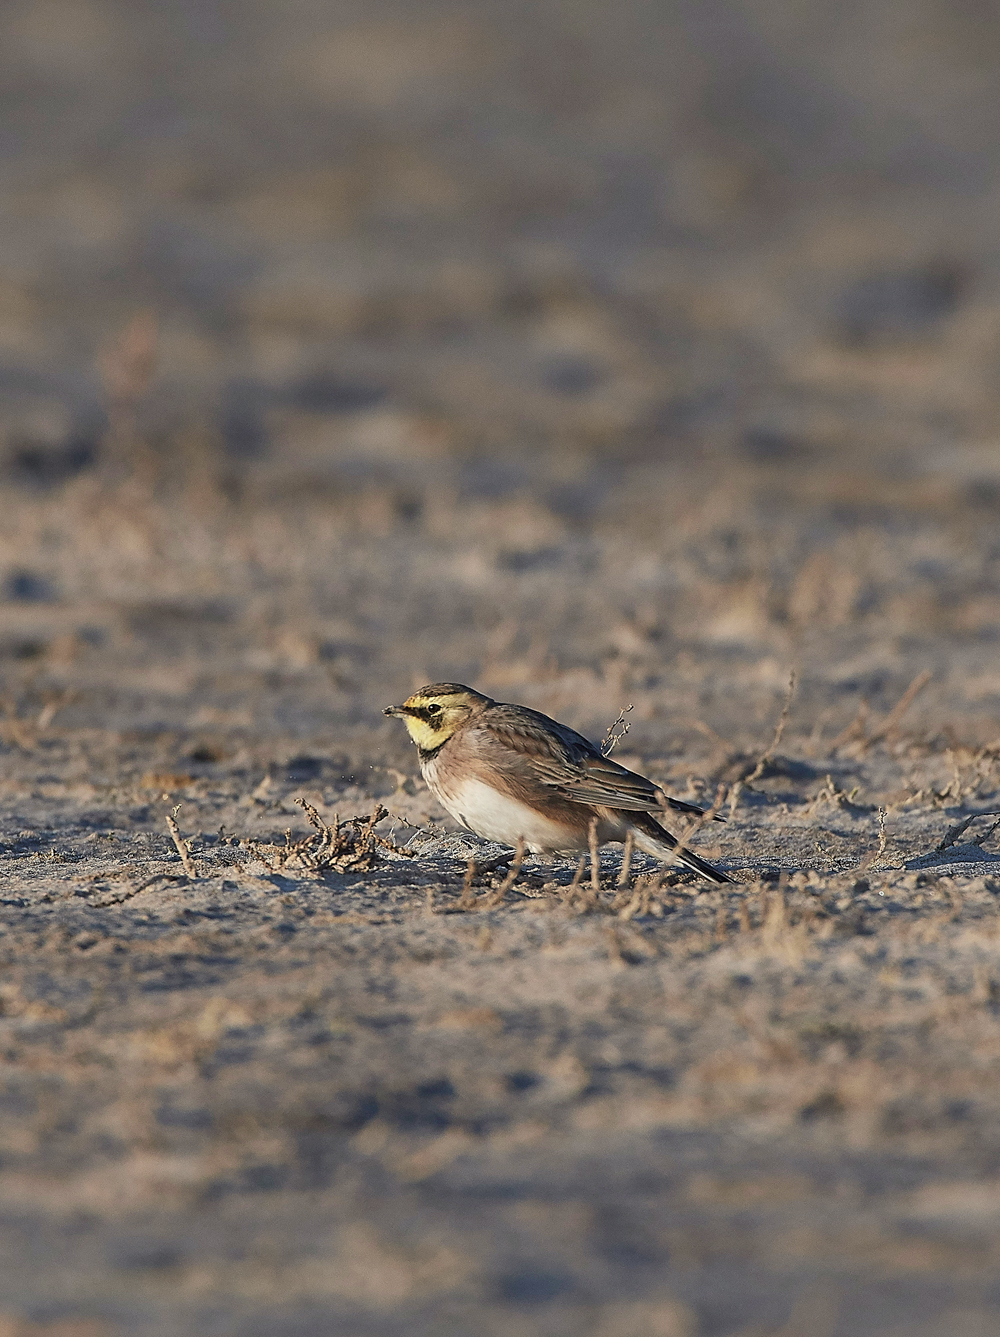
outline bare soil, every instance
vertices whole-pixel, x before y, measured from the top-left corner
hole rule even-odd
[[[1000,36],[995,17],[942,5],[617,5],[216,3],[18,0],[3,15],[0,246],[0,1334],[4,1337],[306,1337],[982,1337],[1000,1331],[1000,448],[997,444],[996,74]],[[491,847],[453,830],[422,786],[404,730],[380,711],[423,682],[446,678],[543,709],[597,739],[630,706],[616,758],[727,817],[690,839],[735,880],[720,890],[636,856],[623,884],[617,848],[592,869],[528,858],[512,883]]]

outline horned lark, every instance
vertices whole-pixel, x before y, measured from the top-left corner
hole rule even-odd
[[[580,734],[531,708],[497,702],[461,684],[443,683],[424,686],[399,706],[387,707],[383,714],[402,717],[417,748],[422,776],[448,813],[470,831],[486,839],[514,846],[522,836],[531,853],[566,853],[587,849],[591,820],[598,818],[598,843],[622,842],[630,830],[637,848],[667,862],[678,860],[717,884],[731,880],[688,850],[678,849],[678,840],[651,815],[666,809],[701,816],[702,808],[670,797],[649,780],[608,759]]]

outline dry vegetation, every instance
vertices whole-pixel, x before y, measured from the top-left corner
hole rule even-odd
[[[281,1331],[586,1333],[877,1332],[884,1313],[904,1332],[937,1332],[953,1312],[988,1315],[995,1264],[998,1038],[1000,680],[993,679],[991,609],[974,587],[919,578],[929,550],[950,569],[993,562],[991,531],[946,487],[917,507],[897,497],[890,527],[869,512],[893,499],[892,484],[858,476],[851,516],[832,520],[806,495],[814,472],[647,467],[639,495],[623,472],[585,525],[562,518],[531,489],[504,501],[449,502],[433,484],[411,514],[393,515],[391,492],[289,499],[228,495],[216,455],[193,467],[168,447],[117,481],[93,471],[54,491],[14,491],[1,561],[58,593],[4,605],[3,1197],[13,1332],[212,1331]],[[738,879],[734,888],[707,889],[687,874],[606,849],[597,865],[542,864],[450,834],[419,782],[408,743],[378,711],[419,679],[453,676],[551,711],[615,745],[615,755],[726,816],[688,837]],[[40,1247],[58,1263],[41,1275],[28,1261]]]
[[[355,17],[306,4],[211,6],[96,0],[20,0],[1,18],[0,71],[9,94],[11,184],[0,228],[0,1043],[0,1337],[807,1337],[982,1337],[997,1331],[1000,1200],[1000,466],[994,218],[997,24],[942,5],[852,4],[806,22],[796,5],[663,8],[664,42],[648,40],[649,6],[490,5],[362,6]],[[683,837],[736,880],[719,889],[629,851],[549,864],[453,832],[418,781],[411,745],[380,708],[430,679],[456,679],[558,715],[673,792],[725,818],[690,825]]]

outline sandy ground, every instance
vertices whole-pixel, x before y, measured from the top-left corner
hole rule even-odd
[[[578,1337],[988,1337],[1000,1330],[1000,667],[996,77],[1000,27],[972,5],[650,5],[346,4],[12,0],[3,13],[0,245],[0,1323],[1,1337],[312,1337]],[[735,881],[723,891],[637,858],[620,886],[620,850],[605,850],[598,870],[528,859],[517,878],[466,872],[501,852],[454,831],[420,783],[412,747],[381,707],[438,678],[542,708],[596,739],[630,706],[616,756],[687,799],[720,802],[727,821],[691,836]],[[340,830],[340,856],[320,861],[301,799]]]

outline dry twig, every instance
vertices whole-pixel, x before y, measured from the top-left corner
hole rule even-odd
[[[460,910],[470,910],[474,908],[477,899],[472,889],[473,881],[478,871],[476,861],[471,858],[467,861],[467,865],[460,898],[457,905]]]
[[[581,886],[583,874],[586,863],[586,856],[581,855],[578,864],[571,881],[560,893],[564,904],[568,907],[572,906],[574,900]]]
[[[868,872],[881,858],[885,851],[887,839],[886,824],[887,813],[885,808],[879,806],[878,813],[879,841],[875,851],[864,860],[855,871],[860,872]]]
[[[599,819],[595,817],[590,820],[588,832],[588,839],[590,858],[591,884],[591,891],[595,904],[599,896],[601,888],[600,883],[600,873],[599,846],[597,838]]]
[[[727,935],[728,929],[728,908],[725,901],[721,901],[718,906],[716,912],[714,931],[714,937],[715,941],[720,942],[724,941]]]
[[[855,716],[847,727],[834,737],[827,748],[832,757],[840,748],[850,741],[864,739],[866,723],[870,712],[867,700],[862,699]]]
[[[367,871],[376,865],[380,847],[405,857],[414,857],[414,852],[400,847],[375,832],[374,827],[389,814],[378,802],[369,817],[353,817],[342,827],[335,813],[332,824],[327,824],[312,805],[302,798],[295,800],[303,809],[313,829],[312,833],[297,841],[292,841],[290,830],[286,834],[284,846],[270,845],[254,841],[245,842],[247,847],[273,873],[288,866],[299,867],[313,873],[359,871]]]
[[[624,893],[619,893],[612,905],[612,910],[617,910],[619,919],[627,921],[636,916],[644,917],[649,914],[654,895],[662,888],[663,874],[642,875],[637,881],[635,887],[626,903],[620,904],[625,898]]]
[[[762,929],[765,942],[773,946],[787,927],[788,920],[785,893],[786,880],[783,874],[774,895],[768,898],[767,910],[762,919]]]
[[[182,837],[176,819],[176,815],[182,804],[177,804],[166,818],[166,824],[180,858],[185,874],[194,881],[198,876],[196,867],[191,857],[189,845]]]
[[[608,954],[610,962],[617,968],[625,968],[628,963],[622,951],[620,940],[612,925],[608,925],[604,932],[608,946]]]
[[[767,765],[771,762],[781,741],[787,722],[797,687],[797,672],[794,667],[790,674],[788,686],[784,703],[771,743],[764,753],[760,756],[753,770],[737,787],[751,787],[762,774]]]
[[[609,757],[614,749],[624,738],[631,728],[625,717],[634,709],[633,703],[619,711],[618,715],[606,734],[600,748],[601,753],[605,758]]]
[[[924,670],[914,678],[896,705],[889,713],[880,726],[867,737],[860,740],[857,747],[857,754],[861,755],[875,743],[890,738],[896,731],[904,715],[917,696],[933,676],[931,670]]]
[[[969,815],[961,821],[950,828],[935,848],[935,852],[942,852],[956,844],[958,840],[973,823],[981,817],[991,816],[1000,818],[1000,813],[996,810],[989,810]],[[983,835],[968,842],[980,846],[1000,827],[1000,820],[997,820]]]
[[[186,875],[159,873],[148,878],[136,886],[124,889],[121,893],[105,899],[92,902],[95,908],[108,908],[121,904],[139,894],[162,882],[182,882],[186,881]]]
[[[622,862],[616,885],[620,889],[628,886],[631,860],[634,848],[634,831],[630,828],[626,834]]]
[[[521,870],[526,848],[525,840],[522,835],[518,840],[509,872],[499,887],[488,897],[482,902],[482,908],[489,909],[499,905],[513,886]]]
[[[682,855],[688,850],[690,840],[703,826],[712,821],[716,820],[727,795],[727,788],[724,784],[720,784],[717,789],[715,798],[711,806],[698,816],[684,832],[673,851],[674,860],[680,861]],[[731,812],[735,807],[737,797],[730,796]],[[739,790],[739,785],[734,786],[734,792]]]
[[[79,692],[73,689],[66,689],[62,691],[46,694],[46,702],[38,714],[35,724],[39,732],[45,732],[51,725],[57,713],[78,698]]]

